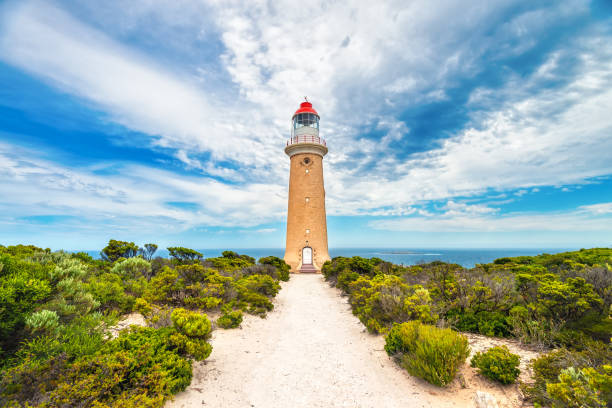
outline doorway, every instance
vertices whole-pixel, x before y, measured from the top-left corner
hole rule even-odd
[[[302,264],[305,265],[312,265],[312,248],[310,247],[304,247],[302,251]]]

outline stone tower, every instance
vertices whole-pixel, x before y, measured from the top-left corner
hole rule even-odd
[[[311,103],[307,101],[300,104],[300,108],[293,114],[291,139],[287,143],[285,152],[290,158],[290,170],[286,249],[284,259],[291,267],[293,273],[320,272],[324,262],[330,259],[328,249],[325,204],[325,194],[323,176],[323,158],[328,152],[325,140],[319,137],[319,115],[313,108]]]

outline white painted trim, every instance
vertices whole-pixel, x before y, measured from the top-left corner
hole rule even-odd
[[[316,154],[323,157],[329,152],[326,146],[320,144],[308,143],[298,143],[296,144],[292,144],[285,147],[285,153],[290,157],[295,156],[293,155],[307,153]]]

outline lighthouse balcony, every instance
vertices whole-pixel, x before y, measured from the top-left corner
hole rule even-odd
[[[324,146],[326,146],[326,142],[324,139],[317,136],[309,135],[296,135],[298,136],[294,136],[287,141],[287,146],[289,146],[299,144],[316,144]]]

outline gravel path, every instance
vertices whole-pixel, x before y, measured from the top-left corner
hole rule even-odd
[[[322,275],[291,275],[291,280],[285,283],[275,302],[275,308],[265,320],[247,315],[241,329],[215,330],[212,341],[213,352],[207,361],[194,364],[194,377],[189,388],[167,403],[165,407],[254,407],[258,408],[293,407],[471,407],[474,389],[440,389],[408,375],[386,356],[383,337],[370,335],[352,314],[345,298],[339,296],[339,291],[324,282]]]

